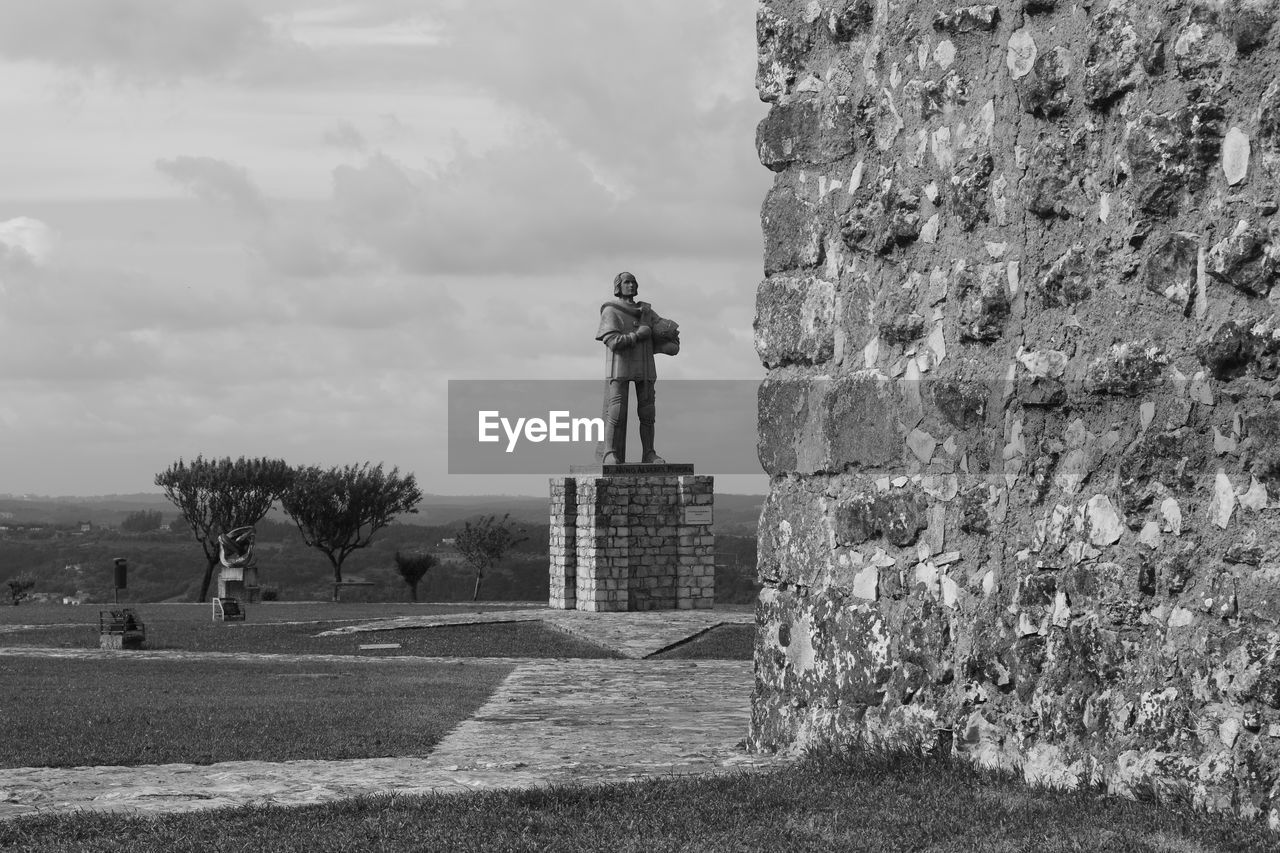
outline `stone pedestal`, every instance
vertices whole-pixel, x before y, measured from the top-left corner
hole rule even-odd
[[[623,611],[712,608],[714,600],[713,476],[694,476],[692,465],[601,465],[575,467],[570,475],[551,478],[550,537],[550,607],[588,611]]]
[[[220,567],[217,583],[217,597],[222,598],[235,598],[241,600],[254,600],[251,590],[259,590],[260,586],[258,582],[258,569],[256,565],[244,567],[224,565]]]

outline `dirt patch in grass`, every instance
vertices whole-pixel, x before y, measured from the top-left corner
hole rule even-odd
[[[336,759],[424,755],[457,723],[471,716],[512,669],[505,665],[408,662],[364,663],[303,663],[236,661],[75,660],[8,657],[0,689],[0,767],[35,766],[124,765],[183,762],[199,764],[236,760]]]
[[[656,659],[688,659],[751,660],[753,656],[755,637],[755,626],[750,624],[744,625],[734,624],[718,626],[676,646],[650,657]]]
[[[1260,826],[1201,814],[1184,807],[1172,808],[1088,794],[1026,789],[1015,781],[936,762],[815,761],[777,772],[599,786],[446,796],[365,798],[303,808],[255,807],[142,819],[88,813],[0,822],[0,847],[42,853],[88,849],[106,853],[210,850],[209,840],[218,839],[218,850],[298,851],[541,850],[676,851],[858,850],[868,853],[1000,851],[1146,853],[1201,850],[1275,853],[1276,837]],[[981,794],[994,788],[1010,793],[1003,805]]]

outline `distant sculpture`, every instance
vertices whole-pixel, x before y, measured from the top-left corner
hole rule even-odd
[[[225,567],[235,569],[251,568],[254,564],[253,548],[257,530],[252,526],[240,527],[219,535],[218,541],[220,552],[220,562]]]
[[[642,464],[662,464],[666,462],[653,449],[656,413],[654,352],[675,356],[680,348],[678,324],[658,316],[649,303],[637,301],[638,281],[633,274],[624,271],[614,278],[614,299],[601,305],[597,339],[606,345],[606,383],[604,403],[605,429],[602,462],[606,464],[624,464],[626,453],[626,430],[630,384],[635,383],[642,450]]]
[[[220,534],[218,538],[219,558],[223,568],[219,571],[218,584],[218,599],[240,599],[247,594],[250,600],[254,600],[259,589],[257,582],[258,571],[254,551],[256,532],[254,526],[243,526]],[[240,619],[244,616],[229,615],[225,610],[215,618],[230,619]]]

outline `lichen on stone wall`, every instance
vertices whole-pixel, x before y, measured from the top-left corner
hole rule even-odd
[[[1030,783],[1186,792],[1196,804],[1280,826],[1280,291],[1280,7],[1262,0],[1099,0],[1072,4],[1043,0],[971,4],[918,0],[765,0],[759,7],[758,92],[771,106],[755,145],[775,182],[762,207],[765,278],[756,294],[756,346],[769,374],[760,391],[759,451],[772,488],[760,520],[760,597],[751,746],[766,750],[854,740],[952,750],[982,764],[1020,768]]]

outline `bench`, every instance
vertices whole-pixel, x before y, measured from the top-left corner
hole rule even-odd
[[[130,608],[122,608],[117,610],[99,611],[100,649],[132,650],[141,649],[145,643],[145,625]]]
[[[231,597],[213,597],[212,602],[212,621],[244,621],[246,617],[245,611],[241,607],[238,599]]]
[[[350,581],[333,582],[333,596],[332,600],[336,602],[340,601],[340,594],[343,589],[359,590],[360,589],[369,590],[378,585],[372,581],[352,580]],[[368,595],[356,600],[368,600]]]

